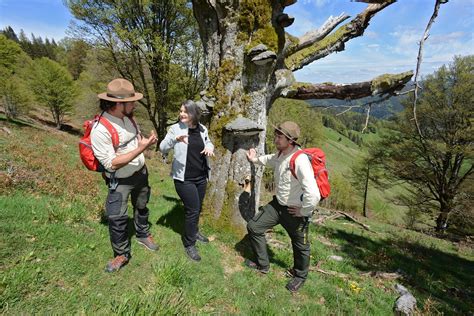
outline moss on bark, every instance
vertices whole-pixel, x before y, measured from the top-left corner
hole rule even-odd
[[[238,21],[240,31],[239,38],[242,42],[247,42],[246,51],[259,44],[265,44],[270,50],[277,51],[278,47],[278,36],[272,24],[272,2],[268,0],[243,0],[241,3],[240,13]]]
[[[343,26],[333,33],[327,36],[320,41],[316,42],[312,45],[301,50],[293,54],[286,58],[285,63],[289,69],[293,69],[302,63],[302,61],[314,55],[323,50],[333,46],[334,45],[343,38],[346,34],[350,33],[350,29],[346,26]]]

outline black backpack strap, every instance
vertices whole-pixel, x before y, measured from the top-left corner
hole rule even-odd
[[[128,117],[130,121],[131,121],[135,128],[136,132],[135,136],[131,138],[131,139],[124,143],[118,146],[117,148],[123,148],[125,147],[132,141],[136,138],[137,138],[140,133],[138,126],[133,118],[134,117]]]
[[[117,148],[123,148],[125,147],[132,141],[136,138],[137,138],[138,134],[135,134],[134,137],[131,138],[131,139],[124,143],[118,146]]]

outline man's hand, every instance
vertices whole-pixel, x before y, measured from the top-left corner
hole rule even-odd
[[[303,215],[301,213],[301,207],[293,206],[288,206],[288,210],[289,214],[295,217],[302,217]]]
[[[152,130],[149,137],[147,138],[144,137],[140,134],[137,135],[138,141],[138,147],[144,148],[143,149],[143,150],[147,148],[156,143],[157,143],[157,139],[158,140],[154,130]]]
[[[204,148],[204,150],[199,153],[202,154],[203,154],[207,156],[214,156],[213,149],[208,148]]]
[[[246,153],[248,161],[253,162],[256,158],[256,150],[254,148],[250,148],[248,152]]]
[[[125,154],[117,155],[112,161],[112,169],[117,170],[123,167],[142,153],[149,147],[157,142],[157,138],[154,130],[152,130],[149,137],[147,139],[140,134],[137,135],[138,145],[135,149]]]
[[[186,143],[184,144],[188,144],[188,135],[181,135],[176,137],[176,141]]]

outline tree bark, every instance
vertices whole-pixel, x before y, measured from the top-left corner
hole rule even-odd
[[[368,162],[367,165],[366,174],[365,185],[364,194],[363,209],[363,213],[364,217],[368,217],[367,203],[368,187],[369,182],[370,166]]]

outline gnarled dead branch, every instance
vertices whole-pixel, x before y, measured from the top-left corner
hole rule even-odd
[[[311,45],[327,36],[334,28],[342,22],[351,16],[342,13],[336,17],[330,16],[323,25],[319,28],[315,30],[310,31],[298,38],[296,44],[292,41],[288,41],[288,46],[285,50],[285,56],[288,56],[297,52]]]
[[[370,81],[348,84],[340,84],[328,83],[316,84],[298,83],[294,84],[289,88],[282,91],[282,96],[295,99],[340,99],[344,100],[349,99],[356,99],[376,95],[391,94],[398,90],[402,89],[405,84],[410,80],[413,75],[413,71],[410,71],[398,74],[388,74],[382,75]]]
[[[382,3],[374,4],[369,4],[363,12],[359,14],[352,20],[348,23],[343,25],[334,32],[328,35],[319,41],[315,42],[313,45],[297,51],[286,58],[285,63],[288,68],[293,71],[300,69],[314,61],[322,58],[334,52],[344,50],[346,41],[362,35],[368,26],[371,19],[374,15],[397,0],[387,0]]]

